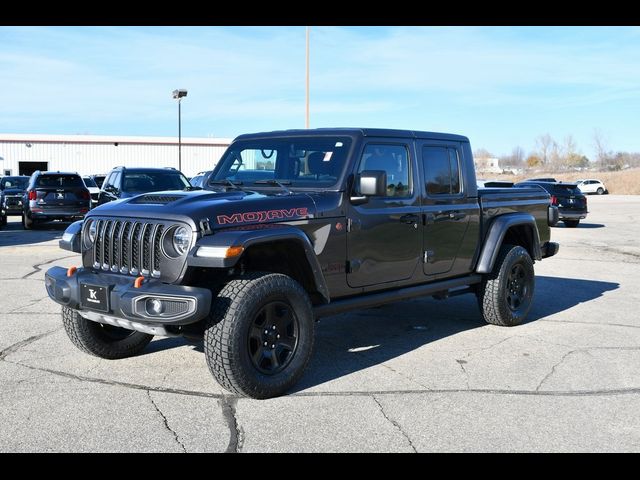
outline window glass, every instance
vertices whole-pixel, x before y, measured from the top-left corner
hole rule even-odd
[[[367,170],[382,170],[386,172],[387,176],[387,197],[406,197],[410,195],[412,190],[408,153],[406,147],[398,145],[368,144],[364,150],[358,173]]]
[[[460,193],[461,189],[459,158],[456,148],[452,148],[432,146],[424,146],[422,152],[426,186],[428,195],[448,195]]]
[[[51,187],[63,188],[68,187],[83,187],[85,186],[81,178],[77,175],[41,175],[37,177],[36,187],[44,187],[42,188]]]

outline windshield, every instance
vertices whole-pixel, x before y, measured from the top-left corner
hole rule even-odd
[[[168,170],[166,171],[159,171],[155,172],[151,171],[143,172],[126,172],[124,177],[122,190],[128,192],[148,192],[168,190],[182,190],[191,186],[186,177],[178,172]]]
[[[87,188],[88,187],[97,187],[97,185],[93,179],[89,177],[83,177],[83,180]]]
[[[226,178],[237,184],[252,185],[268,184],[268,180],[277,180],[293,187],[307,188],[330,187],[336,183],[342,172],[351,143],[351,139],[340,137],[315,137],[277,138],[243,141],[235,143],[226,151],[209,180],[208,185],[217,185]]]
[[[9,189],[14,189],[12,188],[20,189],[24,189],[28,186],[29,177],[5,177],[0,180],[0,190]]]
[[[106,175],[97,175],[93,176],[93,178],[95,181],[98,187],[101,188],[106,177]]]

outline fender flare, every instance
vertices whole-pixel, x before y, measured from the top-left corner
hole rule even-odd
[[[536,260],[541,260],[542,256],[540,245],[539,233],[535,219],[531,214],[523,213],[510,213],[499,216],[491,223],[482,248],[477,265],[476,272],[484,274],[491,272],[506,234],[511,227],[524,225],[530,227],[533,237],[531,237],[533,258]]]
[[[330,300],[329,291],[312,244],[308,236],[299,229],[284,225],[247,230],[227,230],[218,232],[200,239],[189,253],[187,260],[187,266],[215,268],[230,268],[236,265],[242,256],[240,255],[234,257],[224,258],[222,253],[216,257],[214,252],[223,252],[230,247],[243,247],[243,252],[253,245],[283,241],[294,241],[300,245],[305,253],[306,259],[311,270],[316,288],[327,304]],[[204,247],[207,251],[206,256],[198,255],[198,251]]]

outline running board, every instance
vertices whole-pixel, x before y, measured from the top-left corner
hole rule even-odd
[[[352,310],[369,308],[389,303],[425,296],[437,294],[441,294],[455,288],[463,287],[473,285],[481,282],[483,276],[474,274],[464,277],[415,286],[402,288],[388,291],[372,293],[344,299],[338,299],[328,304],[324,304],[314,307],[314,315],[316,318],[329,316]],[[465,290],[460,293],[467,293],[471,290]],[[454,295],[453,291],[448,295]]]

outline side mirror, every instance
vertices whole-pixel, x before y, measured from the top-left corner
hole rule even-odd
[[[364,196],[386,196],[387,178],[386,172],[382,170],[365,170],[358,175],[357,180],[359,183],[359,193]]]

